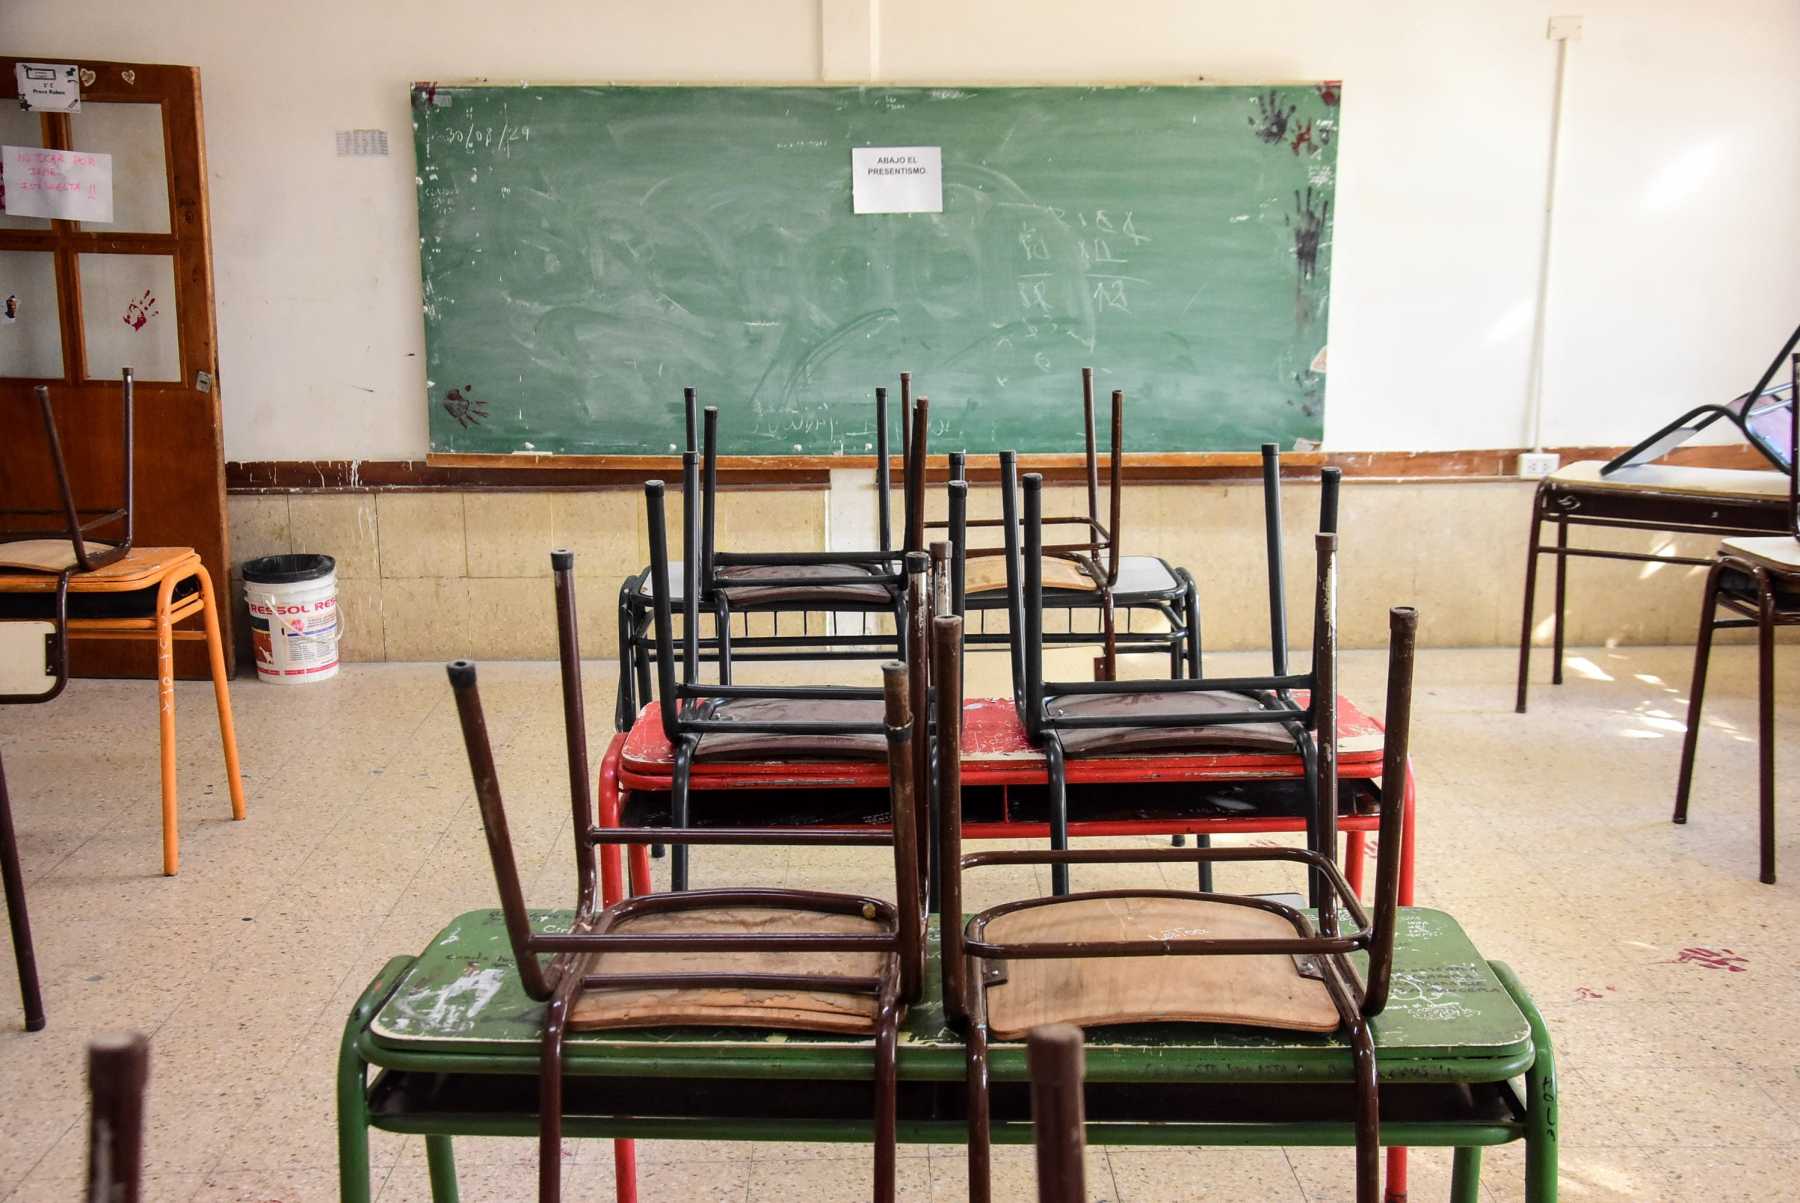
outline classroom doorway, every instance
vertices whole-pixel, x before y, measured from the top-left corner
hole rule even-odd
[[[0,145],[109,154],[112,179],[111,222],[0,215],[0,412],[9,424],[34,414],[32,392],[38,384],[49,387],[76,497],[82,506],[114,505],[121,477],[119,371],[129,366],[135,377],[135,546],[193,546],[221,587],[230,580],[217,366],[216,334],[199,72],[191,67],[90,61],[38,56],[25,61],[75,66],[81,84],[79,112],[31,112],[19,107],[15,57],[0,56]],[[72,647],[72,669],[84,676],[154,676],[153,644],[135,640],[77,640]],[[55,497],[40,439],[0,439],[0,491],[9,497]],[[193,642],[176,643],[178,676],[207,677],[205,647]],[[228,667],[234,667],[233,607],[222,599],[219,613]]]

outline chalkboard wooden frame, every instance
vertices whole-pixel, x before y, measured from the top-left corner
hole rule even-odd
[[[1064,101],[1079,94],[1111,105],[1134,95],[1153,94],[1178,98],[1178,104],[1203,95],[1211,102],[1241,103],[1244,107],[1231,116],[1226,128],[1241,122],[1241,142],[1264,153],[1269,162],[1299,167],[1315,184],[1293,191],[1292,206],[1316,214],[1311,253],[1317,258],[1300,272],[1302,283],[1294,284],[1294,311],[1309,310],[1308,319],[1316,323],[1319,353],[1300,365],[1286,364],[1296,380],[1309,373],[1308,430],[1289,438],[1270,430],[1243,431],[1232,449],[1178,449],[1128,452],[1128,464],[1135,469],[1225,468],[1255,465],[1256,453],[1249,448],[1272,434],[1300,447],[1316,446],[1322,434],[1324,328],[1328,311],[1330,247],[1340,86],[1334,82],[1218,86],[1190,81],[1155,81],[1073,88],[1063,85],[999,85],[925,84],[845,86],[810,81],[792,84],[724,85],[686,84],[516,85],[511,87],[421,83],[413,88],[416,141],[420,156],[420,207],[429,345],[433,298],[432,245],[440,241],[445,231],[433,226],[432,212],[455,208],[455,202],[432,190],[457,156],[441,149],[447,138],[458,153],[478,153],[490,147],[496,135],[504,145],[508,127],[478,128],[473,120],[459,139],[452,130],[440,125],[435,139],[427,135],[433,119],[447,100],[458,119],[477,117],[475,106],[484,97],[493,103],[512,102],[528,94],[541,98],[547,93],[610,97],[662,90],[662,100],[725,93],[735,100],[762,100],[758,94],[796,93],[811,99],[853,97],[860,103],[879,101],[902,108],[904,101],[941,94],[966,98],[999,93],[1015,99],[1026,93],[1041,93]],[[679,462],[674,456],[630,451],[600,454],[568,452],[540,438],[521,438],[522,446],[463,449],[438,437],[445,421],[443,406],[459,398],[441,396],[457,369],[429,363],[428,374],[446,380],[428,382],[434,434],[426,463],[443,468],[610,469],[656,471],[672,470]],[[1148,402],[1133,384],[1133,369],[1114,360],[1109,366],[1103,342],[1092,358],[1104,372],[1111,365],[1117,373],[1105,383],[1126,387],[1128,402],[1128,445],[1170,447],[1171,441],[1157,427],[1171,410],[1156,405],[1153,389]],[[729,466],[762,473],[818,472],[821,468],[867,468],[874,460],[844,448],[817,450],[810,447],[798,454],[755,454],[729,457]],[[1081,458],[1058,447],[1041,448],[1035,455],[1024,438],[958,438],[954,432],[947,436],[980,453],[1014,445],[1027,452],[1032,465],[1053,469],[1077,466]],[[1292,232],[1296,216],[1277,203],[1283,185],[1266,184],[1272,201],[1254,219],[1239,214],[1232,222],[1250,220]],[[918,363],[895,358],[864,369],[872,387],[875,375],[889,375]],[[728,425],[736,408],[729,390],[714,390],[708,398],[723,405]],[[890,140],[864,140],[833,145],[832,153],[854,144],[899,144]],[[1295,248],[1286,258],[1299,260],[1300,235],[1288,232]],[[679,378],[666,389],[671,399],[679,397]],[[1075,372],[1068,370],[1073,415]],[[935,394],[940,413],[946,409],[944,394]],[[1300,112],[1309,96],[1316,112]],[[848,164],[844,163],[844,186],[847,208]],[[492,408],[508,407],[509,398],[500,398]],[[670,442],[650,439],[658,451]],[[515,125],[509,131],[516,144],[519,131]],[[516,410],[522,421],[529,407]],[[952,174],[947,151],[946,178]],[[765,446],[770,435],[760,431]],[[474,174],[489,174],[478,166]],[[934,394],[929,385],[919,391]],[[1072,433],[1079,423],[1068,423]]]

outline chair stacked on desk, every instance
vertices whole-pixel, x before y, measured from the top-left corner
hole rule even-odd
[[[901,547],[896,551],[891,530],[888,396],[885,388],[875,389],[875,488],[878,502],[877,547],[869,551],[751,552],[718,548],[719,441],[717,408],[698,410],[696,390],[685,389],[687,454],[699,454],[703,469],[696,482],[683,481],[684,527],[700,532],[696,547],[683,547],[683,560],[669,562],[671,604],[685,608],[690,581],[698,588],[697,611],[712,622],[713,634],[698,641],[698,661],[716,664],[721,680],[729,681],[734,661],[856,661],[901,655],[898,639],[904,620],[904,590],[899,578],[899,556],[923,548],[924,475],[929,421],[928,398],[912,399],[910,375],[902,372],[903,512]],[[616,726],[627,731],[653,690],[650,639],[654,584],[650,567],[624,581],[619,601],[620,665]],[[832,629],[839,615],[861,614],[861,629],[850,633]],[[767,617],[768,633],[752,634],[751,616]],[[870,617],[888,616],[893,630],[870,629]],[[799,630],[781,631],[784,616],[799,624]],[[743,634],[733,636],[733,618],[743,621]]]
[[[602,851],[584,862],[577,926],[601,904],[632,909],[650,888],[648,847],[670,844],[672,899],[691,894],[690,845],[909,842],[926,905],[960,915],[960,872],[1016,854],[960,854],[964,839],[1049,835],[1049,850],[1015,855],[1051,867],[1052,896],[1018,913],[1058,918],[1091,895],[1071,894],[1071,864],[1175,860],[1197,866],[1198,892],[1127,892],[1151,906],[1222,908],[1234,936],[1165,948],[1199,964],[1196,998],[1233,974],[1218,958],[1254,954],[1249,973],[1292,953],[1317,959],[1314,973],[1271,1014],[1210,1013],[1197,1002],[1182,1017],[1279,1026],[1297,1015],[1320,1031],[1342,1031],[1358,1065],[1359,1183],[1375,1148],[1368,1019],[1381,1003],[1340,961],[1351,951],[1379,951],[1384,921],[1411,895],[1411,791],[1402,730],[1393,736],[1337,698],[1334,593],[1338,474],[1328,468],[1322,481],[1310,666],[1289,667],[1282,558],[1279,454],[1263,449],[1272,668],[1264,676],[1203,677],[1197,599],[1192,576],[1156,559],[1170,581],[1149,604],[1169,620],[1167,679],[1116,681],[1117,650],[1139,650],[1116,626],[1124,557],[1119,543],[1123,395],[1115,393],[1106,516],[1101,511],[1090,375],[1086,380],[1088,516],[1046,520],[1041,475],[1019,477],[1016,455],[1000,456],[1000,519],[970,522],[964,457],[952,456],[946,520],[926,524],[922,497],[929,404],[903,387],[905,539],[868,553],[729,553],[716,548],[718,419],[713,409],[696,413],[699,449],[683,455],[682,548],[671,555],[660,482],[646,489],[650,565],[625,588],[649,597],[641,621],[631,600],[622,676],[647,704],[615,735],[600,768],[597,816],[591,818],[584,786],[575,803],[580,845]],[[881,692],[865,685],[747,686],[733,682],[733,660],[864,658],[903,655],[912,796],[903,804]],[[827,612],[860,602],[894,621],[889,641],[817,654],[800,635],[740,639],[732,622],[748,611]],[[1008,699],[963,699],[964,610],[1004,613],[1013,685]],[[1294,862],[1307,872],[1316,921],[1286,904],[1212,892],[1214,863],[1263,860]],[[1098,610],[1102,655],[1092,682],[1046,680],[1044,646],[1096,638],[1046,639],[1044,612],[1058,607]],[[1194,851],[1070,850],[1071,837],[1128,833],[1195,834]],[[566,698],[580,698],[571,584],[557,563]],[[1304,831],[1305,850],[1211,849],[1210,833]],[[1098,976],[1117,997],[1133,975],[1106,970],[1148,953],[1132,941],[1098,941]],[[963,967],[966,945],[951,923],[941,970],[956,992],[987,971]],[[1381,833],[1374,921],[1360,909],[1366,833]],[[987,1040],[985,996],[957,994],[951,1018],[983,1017],[965,1029],[971,1050]],[[1155,792],[1158,812],[1122,819],[1090,810],[1097,790],[1132,811],[1138,790]],[[638,988],[590,974],[563,990],[608,996]],[[569,717],[571,781],[586,778],[579,714]],[[969,527],[1002,528],[998,548],[971,549]],[[567,1008],[552,1001],[546,1041],[561,1041]],[[970,1118],[979,1114],[978,1055],[971,1051]],[[534,998],[559,987],[532,969],[525,984]],[[1339,826],[1352,833],[1346,870],[1336,864]],[[1046,541],[1048,523],[1080,528],[1072,540]],[[666,1009],[633,1021],[684,1022],[684,1014]],[[1394,1150],[1389,1179],[1404,1182],[1404,1150]],[[933,527],[949,537],[926,555],[921,546]],[[619,847],[630,848],[630,885],[620,872]],[[515,905],[496,851],[503,903]],[[1357,930],[1339,933],[1340,904]],[[1157,994],[1132,1014],[1153,1017]],[[1085,1019],[1076,1022],[1112,1023],[1102,1008]]]

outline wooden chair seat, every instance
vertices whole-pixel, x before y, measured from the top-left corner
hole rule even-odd
[[[890,587],[872,580],[870,584],[847,584],[760,586],[748,584],[723,587],[723,593],[734,608],[797,602],[843,603],[888,606],[893,603],[894,595]],[[869,565],[824,563],[799,565],[728,565],[717,568],[716,575],[720,581],[792,580],[796,578],[839,579],[848,576],[878,576],[876,570]]]
[[[1774,471],[1697,467],[1656,463],[1626,467],[1602,476],[1602,461],[1577,461],[1561,468],[1549,477],[1555,484],[1577,488],[1669,493],[1691,496],[1755,500],[1778,500],[1787,494],[1789,486],[1787,474]]]
[[[124,557],[93,571],[70,576],[69,593],[128,592],[153,586],[171,572],[186,568],[189,562],[199,560],[195,549],[187,547],[133,547]],[[0,575],[0,593],[50,593],[56,589],[56,577],[50,571],[39,570]],[[62,546],[70,548],[65,539]]]
[[[1044,557],[1042,563],[1042,579],[1045,590],[1063,590],[1091,593],[1099,591],[1100,585],[1081,566],[1070,560],[1054,557]],[[965,592],[971,595],[996,592],[1004,594],[1007,589],[1005,558],[1000,556],[980,556],[967,559],[965,573]]]
[[[681,1026],[747,1027],[857,1034],[873,1033],[877,1018],[877,1000],[873,995],[783,990],[775,991],[741,988],[585,989],[571,1007],[571,1030]],[[879,977],[888,954],[877,952],[798,952],[726,953],[702,951],[691,953],[649,952],[610,952],[591,955],[582,973],[650,974],[688,972],[759,972],[801,975]],[[859,915],[799,909],[721,904],[666,913],[651,913],[618,921],[608,930],[619,933],[711,935],[734,934],[776,935],[789,933],[882,934],[890,929],[882,922]],[[703,897],[708,891],[692,891],[690,896]]]
[[[858,760],[885,761],[888,752],[883,735],[854,733],[809,735],[708,731],[700,738],[694,758],[700,762],[778,760]],[[882,721],[883,703],[876,699],[833,700],[744,698],[723,700],[710,710],[709,718],[750,723],[789,721],[830,722],[842,724]]]
[[[51,538],[12,541],[0,544],[0,568],[49,573],[59,573],[78,564],[73,544],[69,538]],[[111,550],[111,544],[88,542],[83,546],[90,557],[97,556]]]
[[[1787,535],[1738,537],[1724,539],[1721,544],[1721,553],[1749,561],[1777,573],[1800,574],[1800,539]]]
[[[1323,981],[1301,976],[1291,955],[1169,956],[1015,960],[1003,962],[1004,981],[989,985],[986,996],[989,1024],[996,1038],[1015,1039],[1044,1024],[1065,1023],[1081,1027],[1144,1022],[1201,1022],[1315,1032],[1336,1031],[1341,1018]],[[1252,907],[1191,897],[1075,895],[994,915],[974,936],[998,943],[1152,940],[1167,938],[1293,938],[1299,933],[1283,916]]]
[[[1071,756],[1144,754],[1150,752],[1231,751],[1258,752],[1292,752],[1295,747],[1294,737],[1278,722],[1165,728],[1135,727],[1131,723],[1150,715],[1240,712],[1254,706],[1253,700],[1241,694],[1224,691],[1181,692],[1173,691],[1121,695],[1068,695],[1047,700],[1046,711],[1055,718],[1117,716],[1122,726],[1059,731],[1064,752]]]

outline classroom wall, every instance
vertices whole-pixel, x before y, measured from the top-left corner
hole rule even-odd
[[[522,6],[454,0],[320,0],[297,6],[218,0],[13,0],[0,8],[0,43],[16,53],[191,63],[203,71],[227,459],[415,459],[426,449],[422,340],[407,84],[415,79],[785,81],[835,76],[903,81],[1049,81],[1345,79],[1325,439],[1336,450],[1516,447],[1526,441],[1526,394],[1548,150],[1553,62],[1545,0],[1233,0],[1146,0],[1102,6],[1069,1],[679,0],[655,4],[545,0]],[[1586,35],[1574,48],[1544,374],[1547,444],[1622,444],[1693,401],[1743,389],[1800,314],[1800,277],[1791,270],[1800,241],[1800,90],[1791,85],[1800,21],[1794,0],[1740,0],[1716,5],[1579,0]],[[396,152],[387,160],[335,157],[336,129],[384,127]]]

